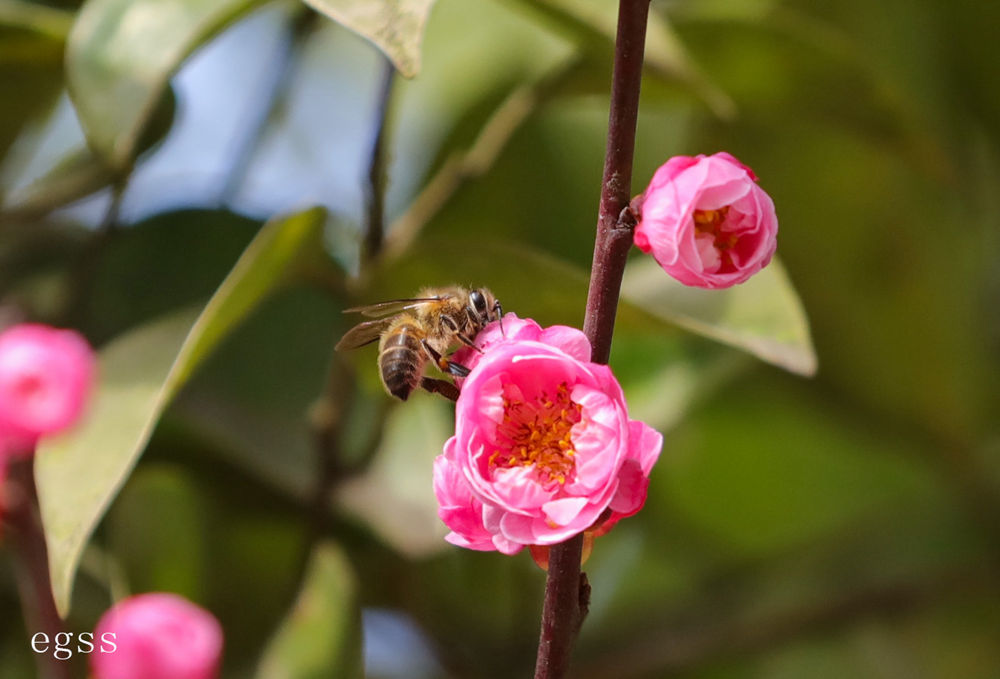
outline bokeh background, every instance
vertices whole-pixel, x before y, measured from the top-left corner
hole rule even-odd
[[[404,80],[370,41],[300,3],[174,0],[0,1],[0,295],[5,321],[27,318],[78,328],[102,351],[102,399],[82,430],[54,444],[38,483],[50,516],[78,511],[75,492],[97,488],[108,505],[89,509],[95,531],[80,555],[67,625],[86,632],[116,596],[150,590],[177,591],[216,613],[226,630],[225,677],[524,677],[533,665],[544,576],[528,557],[466,552],[443,543],[430,483],[431,463],[452,427],[449,403],[421,395],[399,405],[380,392],[373,348],[337,357],[330,348],[354,320],[340,311],[355,304],[412,295],[420,285],[489,285],[508,309],[543,323],[581,326],[604,150],[615,4],[604,0],[436,0],[428,16],[417,77]],[[836,0],[674,0],[653,2],[638,132],[633,193],[672,155],[728,150],[753,168],[778,207],[780,263],[733,293],[689,295],[662,281],[637,252],[629,267],[612,360],[633,412],[666,434],[645,510],[599,540],[587,566],[594,599],[575,654],[574,677],[730,679],[996,679],[1000,674],[1000,360],[1000,66],[995,51],[1000,5],[976,0]],[[0,544],[0,677],[35,676],[11,570]],[[391,46],[419,37],[419,25],[400,21],[386,39]],[[365,241],[373,223],[386,228],[378,257]],[[366,2],[316,2],[346,16]]]

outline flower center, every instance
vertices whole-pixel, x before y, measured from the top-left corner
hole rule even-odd
[[[568,385],[564,382],[557,387],[556,392],[551,398],[545,390],[533,400],[521,401],[505,397],[503,420],[498,426],[496,442],[498,446],[489,459],[490,469],[521,467],[534,467],[541,483],[563,485],[575,468],[574,457],[576,453],[571,437],[571,428],[581,420],[582,406],[570,399]]]
[[[714,210],[704,210],[696,209],[693,216],[696,233],[700,235],[708,235],[712,237],[714,247],[721,252],[729,249],[735,245],[738,239],[738,235],[722,229],[731,206],[727,206]]]

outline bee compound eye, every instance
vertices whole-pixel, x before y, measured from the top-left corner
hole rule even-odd
[[[482,313],[486,311],[486,301],[484,295],[479,291],[477,290],[470,293],[470,301],[477,312]]]

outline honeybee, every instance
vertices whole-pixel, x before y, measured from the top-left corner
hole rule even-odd
[[[436,392],[452,400],[457,400],[459,390],[452,382],[423,375],[428,360],[440,370],[455,377],[464,377],[470,372],[467,368],[449,359],[449,349],[459,343],[475,348],[474,338],[489,322],[500,319],[502,312],[501,304],[487,288],[469,289],[458,286],[422,289],[415,298],[395,300],[344,310],[378,318],[360,323],[350,329],[336,345],[336,350],[346,350],[360,347],[379,339],[378,364],[383,385],[389,394],[405,401],[418,386],[432,393]]]

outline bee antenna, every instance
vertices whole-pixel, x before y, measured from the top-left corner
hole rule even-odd
[[[501,305],[498,299],[494,304],[494,309],[496,312],[502,335],[505,337],[505,333],[503,327],[502,319],[503,317],[503,313]]]

